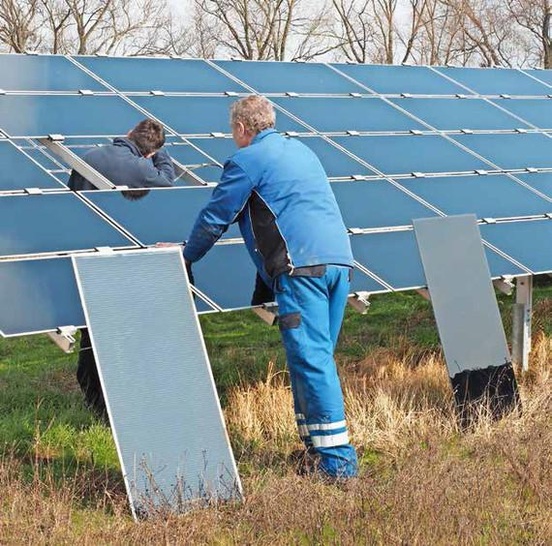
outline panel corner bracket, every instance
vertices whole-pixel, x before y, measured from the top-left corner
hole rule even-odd
[[[78,329],[74,326],[64,326],[59,328],[54,332],[49,332],[48,335],[52,341],[66,353],[73,353],[76,341],[74,337]]]
[[[370,292],[360,291],[356,292],[349,296],[347,301],[350,306],[354,309],[361,314],[366,314],[371,304],[369,300]]]

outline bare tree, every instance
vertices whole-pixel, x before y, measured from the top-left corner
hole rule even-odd
[[[192,57],[205,58],[215,58],[219,44],[219,38],[224,31],[221,21],[211,17],[202,10],[193,10],[189,21],[178,22],[174,18],[170,18],[167,25],[160,29],[161,37],[165,53],[177,55],[187,55]]]
[[[411,60],[416,64],[441,65],[451,63],[468,64],[470,56],[464,45],[461,20],[455,10],[440,0],[410,0],[410,29],[403,34],[409,38],[404,45],[405,52],[403,57],[404,61]]]
[[[64,0],[40,0],[40,9],[43,19],[42,33],[45,38],[44,42],[47,44],[48,52],[54,54],[67,52],[69,48],[66,37],[66,33],[70,22],[71,11]]]
[[[551,33],[552,29],[552,6],[550,0],[506,0],[505,4],[514,21],[520,28],[525,30],[531,38],[526,45],[526,52],[528,57],[532,63],[541,65],[545,68],[552,68],[552,37]]]
[[[300,58],[313,58],[328,51],[328,47],[324,27],[327,15],[326,2],[308,2],[304,0],[195,0],[195,7],[198,13],[203,14],[219,32],[217,39],[217,50],[243,59],[272,60],[292,60]]]
[[[0,41],[10,52],[23,53],[25,50],[37,48],[40,42],[39,31],[40,27],[39,6],[39,0],[0,0]]]
[[[121,53],[131,55],[161,53],[167,50],[167,30],[171,23],[168,9],[165,0],[0,0],[0,43],[4,44],[9,51],[22,52],[29,49],[37,49],[45,53],[83,54],[106,53],[110,54]]]
[[[398,36],[397,9],[399,5],[398,0],[332,0],[333,7],[337,15],[337,25],[334,35],[339,48],[348,60],[359,62],[375,62],[392,64],[396,61]]]

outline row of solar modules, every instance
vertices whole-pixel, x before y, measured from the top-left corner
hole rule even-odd
[[[66,256],[37,259],[0,261],[0,333],[5,336],[17,335],[54,330],[61,326],[81,326],[85,324],[70,259]],[[426,284],[413,232],[406,230],[353,235],[351,239],[354,256],[358,264],[353,278],[352,292],[365,291],[374,293],[422,287]],[[194,266],[196,285],[200,293],[196,300],[198,312],[238,309],[248,307],[255,274],[243,244],[230,244],[219,244],[202,260]],[[514,263],[487,245],[486,254],[493,277],[508,275],[524,275],[535,272],[552,270],[550,252],[536,252],[527,247],[527,238],[532,238],[532,243],[538,247],[549,250],[552,233],[552,223],[544,220],[530,221],[482,226],[481,231],[484,238],[533,268],[530,272],[528,266]],[[221,267],[225,278],[221,281]],[[125,240],[126,246],[133,246]]]
[[[482,231],[493,276],[516,275],[552,270],[546,254],[535,251],[548,240],[552,179],[550,121],[547,72],[525,73],[513,70],[443,69],[309,64],[218,62],[171,60],[0,56],[1,62],[17,62],[18,70],[5,70],[0,78],[6,94],[0,97],[0,126],[8,138],[0,142],[0,191],[18,194],[0,196],[0,299],[0,330],[5,336],[48,330],[64,325],[84,324],[69,258],[53,256],[103,247],[126,248],[185,239],[200,207],[210,196],[211,188],[153,190],[140,201],[131,201],[118,191],[84,193],[81,197],[63,191],[69,168],[35,139],[54,133],[67,137],[64,144],[80,155],[91,147],[125,132],[146,115],[158,117],[168,128],[170,152],[177,162],[207,182],[217,182],[223,162],[235,149],[228,135],[228,109],[235,95],[255,91],[277,95],[271,97],[279,110],[278,129],[297,135],[320,156],[333,183],[333,187],[351,233],[357,268],[352,290],[374,292],[422,287],[425,283],[412,231],[408,227],[413,218],[468,212],[487,219]],[[248,307],[254,275],[241,243],[222,244],[197,265],[196,278],[201,295],[196,301],[200,311]],[[378,85],[388,85],[386,93],[398,95],[389,86],[410,85],[399,93],[444,95],[433,100],[416,97],[372,96]],[[522,222],[493,223],[493,218],[522,218]],[[42,195],[26,195],[31,187],[46,190]],[[463,82],[450,80],[451,74],[463,75]],[[533,99],[506,98],[525,94]],[[230,230],[226,238],[237,237],[237,231]],[[224,263],[224,283],[218,272]],[[476,97],[479,92],[496,98]],[[303,97],[300,93],[327,95]],[[353,228],[377,231],[359,233]]]
[[[537,70],[459,68],[445,67],[403,66],[274,62],[216,61],[158,58],[115,58],[76,56],[72,57],[21,55],[1,55],[0,60],[0,88],[6,92],[74,92],[80,90],[99,93],[116,90],[127,93],[162,91],[166,93],[242,93],[252,89],[264,94],[337,94],[426,95],[545,96],[549,94],[552,83],[552,76],[549,71]]]
[[[0,197],[0,258],[12,258],[90,250],[99,247],[119,248],[152,245],[160,241],[183,241],[188,237],[197,214],[208,200],[212,191],[211,187],[157,188],[138,200],[130,199],[128,193],[112,190],[75,193],[67,191],[37,195],[5,195]],[[504,220],[523,219],[542,219],[546,225],[552,212],[552,173],[520,174],[520,181],[505,175],[414,179],[393,184],[386,180],[347,182],[336,182],[332,185],[346,225],[352,233],[408,229],[413,219],[426,217],[473,213],[487,224],[482,229],[506,230]],[[241,237],[233,225],[223,238],[228,239]],[[530,190],[529,184],[540,187],[547,195],[542,196]],[[505,250],[508,245],[505,240],[499,246]],[[528,181],[524,186],[521,179]]]
[[[528,132],[552,130],[551,98],[436,98],[334,97],[274,97],[270,98],[277,107],[277,123],[279,131],[303,134],[355,135],[359,134],[413,134],[441,132],[453,133],[474,131],[493,132]],[[0,127],[5,134],[14,138],[34,138],[56,133],[68,137],[84,138],[123,135],[146,115],[161,120],[171,133],[184,136],[211,136],[230,133],[229,120],[229,107],[236,97],[220,96],[174,96],[84,95],[23,95],[0,95]]]
[[[447,138],[437,135],[346,136],[329,139],[320,136],[298,137],[317,154],[331,179],[338,180],[358,180],[385,177],[397,179],[409,179],[425,177],[445,179],[444,175],[455,174],[465,175],[495,173],[507,173],[525,181],[528,177],[523,173],[544,172],[552,170],[552,134],[518,133],[514,134],[465,134]],[[57,156],[43,147],[37,147],[30,143],[22,144],[5,139],[0,141],[0,193],[22,192],[30,188],[39,188],[47,191],[65,189],[70,170]],[[206,138],[202,139],[190,139],[185,143],[172,143],[168,145],[169,152],[175,161],[186,170],[207,183],[217,182],[220,176],[222,163],[236,150],[232,138]],[[79,155],[89,148],[69,147]],[[190,184],[185,178],[177,182],[182,185]]]
[[[212,188],[153,189],[141,200],[130,200],[120,191],[91,191],[77,195],[67,192],[38,195],[16,195],[0,197],[0,288],[0,331],[4,336],[51,330],[64,325],[82,326],[83,320],[70,260],[68,254],[106,247],[113,249],[141,248],[162,241],[180,241],[186,238],[197,213],[209,197]],[[410,197],[385,180],[334,183],[333,187],[348,226],[360,226],[364,232],[352,229],[351,241],[357,265],[352,290],[374,293],[423,287],[425,281],[413,233],[408,226],[413,218],[434,216],[445,212],[429,207]],[[442,207],[447,214],[477,210],[480,214],[492,209],[497,193],[502,197],[499,202],[505,215],[520,211],[519,202],[530,207],[521,209],[528,219],[496,222],[489,217],[480,227],[493,277],[520,275],[552,271],[552,223],[549,218],[549,202],[504,175],[490,175],[486,177],[449,177],[442,184],[453,183],[450,192],[444,191],[441,196]],[[254,281],[254,272],[236,228],[232,227],[215,249],[196,265],[195,276],[200,293],[196,301],[199,312],[247,308]],[[483,183],[476,184],[473,205],[465,209],[455,199],[454,183],[457,189],[478,179],[490,185],[481,191]],[[412,182],[430,187],[434,180],[420,179]],[[533,174],[527,177],[547,177],[551,182],[551,175]],[[224,267],[224,279],[219,275]]]

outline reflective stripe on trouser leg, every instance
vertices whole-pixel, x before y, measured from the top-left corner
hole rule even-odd
[[[299,435],[302,441],[307,448],[312,447],[313,445],[309,430],[306,421],[305,415],[301,413],[296,413],[295,418],[296,416],[296,422]],[[294,397],[294,403],[295,401],[295,395]],[[292,380],[292,385],[294,383]]]
[[[349,289],[348,268],[329,265],[323,277],[291,277],[287,275],[279,276],[275,284],[275,295],[279,308],[280,328],[289,367],[296,415],[303,417],[297,421],[300,434],[306,445],[313,445],[321,457],[321,469],[331,475],[355,475],[357,466],[355,450],[350,446],[345,422],[343,398],[333,354],[343,315]]]

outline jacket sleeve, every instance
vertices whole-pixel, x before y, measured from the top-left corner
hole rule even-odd
[[[140,163],[141,176],[142,180],[138,187],[165,187],[172,186],[175,178],[175,170],[171,158],[166,150],[163,148],[152,157],[151,161],[144,158],[137,159]]]
[[[209,202],[200,213],[195,223],[189,238],[184,248],[184,258],[190,262],[194,262],[202,258],[228,228],[230,224],[236,221],[239,214],[246,204],[254,187],[253,183],[241,167],[230,160],[225,164],[220,183],[215,188]]]

